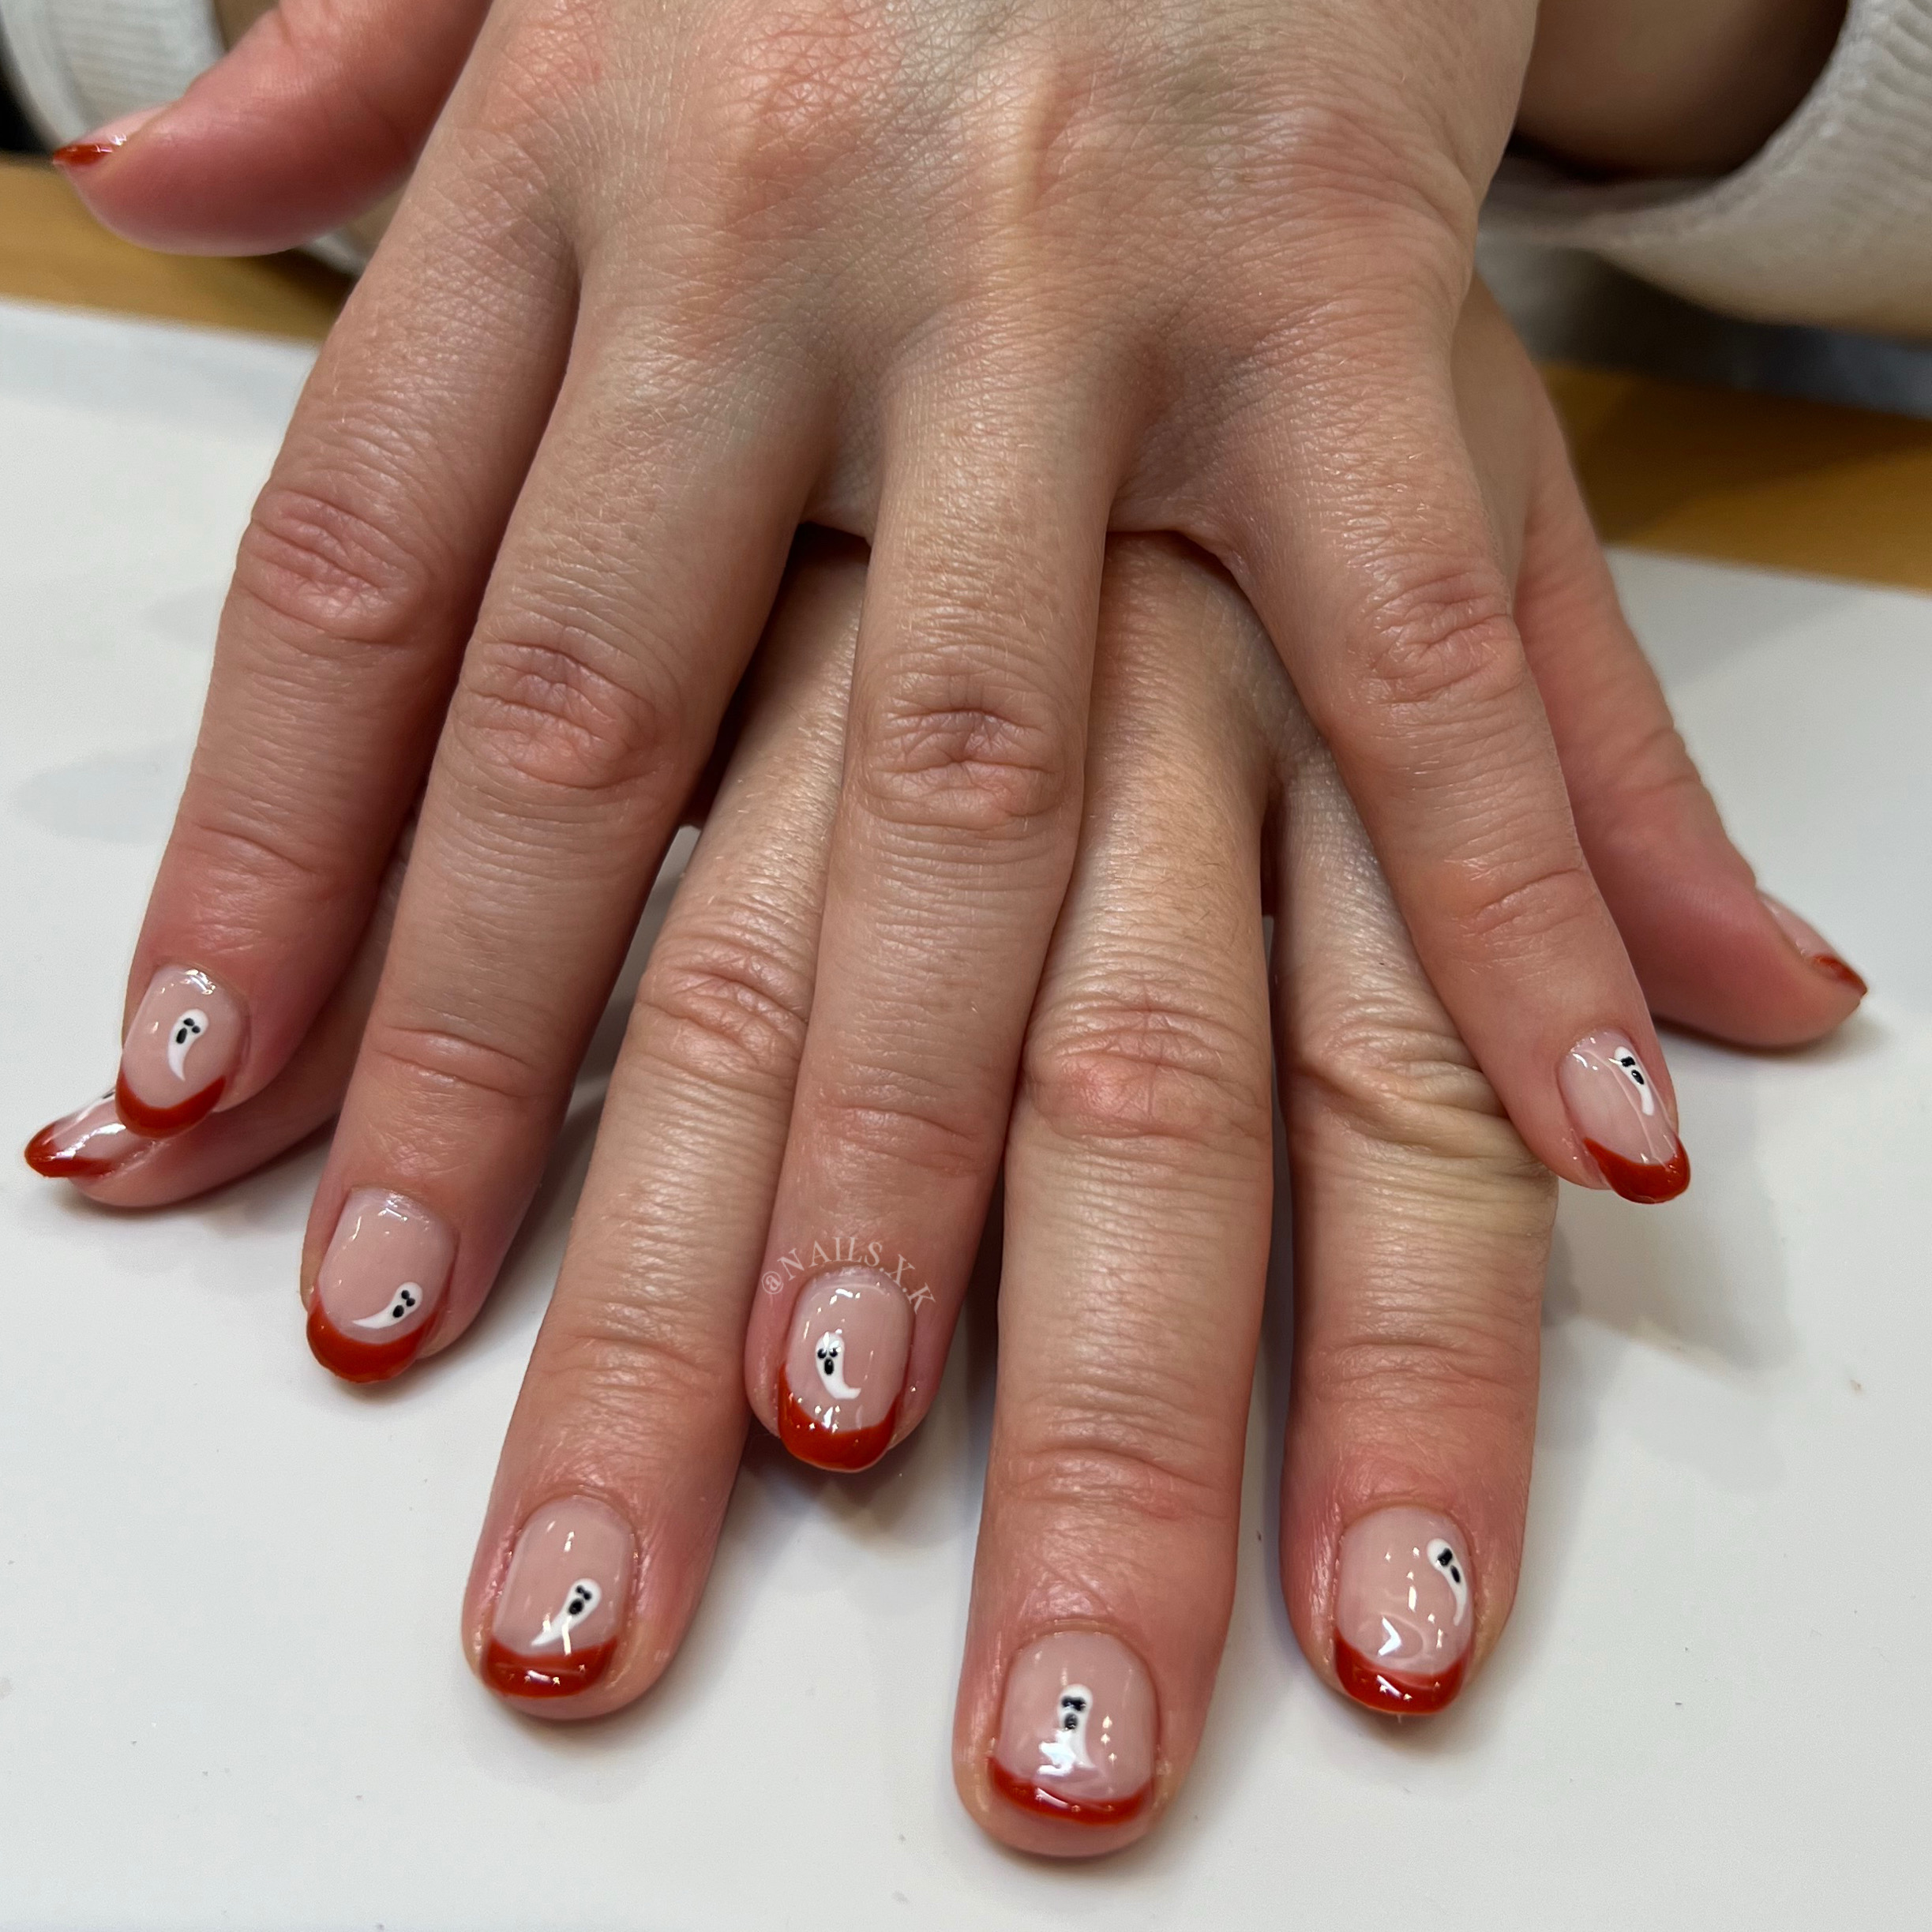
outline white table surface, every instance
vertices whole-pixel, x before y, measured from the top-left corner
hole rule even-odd
[[[1296,1653],[1272,1583],[1279,1324],[1256,1395],[1240,1590],[1217,1701],[1192,1782],[1150,1843],[1098,1867],[1047,1867],[990,1845],[955,1806],[946,1754],[991,1383],[984,1323],[962,1351],[932,1421],[881,1477],[841,1484],[753,1450],[688,1650],[653,1696],[615,1720],[565,1731],[510,1716],[469,1678],[456,1644],[457,1605],[499,1439],[554,1269],[591,1131],[594,1079],[493,1308],[461,1349],[386,1393],[355,1395],[308,1357],[293,1282],[315,1150],[178,1211],[119,1218],[0,1164],[0,1926],[60,1927],[835,1929],[1067,1926],[1861,1927],[1932,1923],[1923,1844],[1932,1816],[1932,599],[1626,556],[1619,575],[1698,753],[1764,880],[1832,935],[1876,990],[1839,1039],[1803,1054],[1756,1056],[1672,1043],[1697,1186],[1664,1210],[1566,1190],[1550,1286],[1537,1478],[1520,1602],[1492,1667],[1450,1715],[1399,1731],[1338,1702]],[[193,733],[228,557],[307,362],[288,346],[0,305],[0,889],[12,1040],[0,1127],[17,1143],[110,1075],[125,963]]]

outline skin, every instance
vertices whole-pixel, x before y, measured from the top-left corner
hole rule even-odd
[[[1345,790],[1226,574],[1173,540],[1116,540],[1101,597],[1094,718],[1078,851],[1030,1015],[1004,1154],[1007,1195],[999,1396],[953,1753],[962,1802],[993,1834],[1024,1849],[1079,1856],[1110,1849],[1151,1828],[1180,1786],[1198,1741],[1229,1611],[1241,1454],[1270,1225],[1270,1058],[1289,1126],[1297,1264],[1296,1349],[1283,1487],[1282,1588],[1300,1641],[1331,1684],[1337,1544],[1350,1521],[1394,1502],[1444,1510],[1468,1533],[1479,1668],[1506,1620],[1519,1564],[1535,1407],[1538,1305],[1553,1195],[1428,985]],[[703,835],[641,984],[563,1270],[505,1446],[464,1609],[466,1643],[478,1656],[516,1527],[546,1498],[586,1491],[613,1502],[639,1529],[647,1589],[606,1677],[539,1715],[593,1717],[642,1694],[675,1653],[703,1586],[751,1408],[765,1390],[755,1313],[759,1265],[819,1014],[823,938],[866,585],[863,552],[821,535],[801,546],[778,606]],[[1043,1627],[1110,1629],[1147,1663],[1162,1716],[1154,1806],[1130,1824],[1095,1831],[1018,1812],[990,1788],[985,1765],[1007,1662]],[[1474,299],[1457,338],[1457,403],[1527,608],[1551,607],[1589,664],[1617,667],[1600,715],[1619,718],[1649,677],[1618,616],[1534,375],[1491,304]],[[87,1189],[103,1203],[151,1206],[219,1184],[319,1125],[340,1100],[392,938],[401,860],[321,1022],[268,1089]],[[1698,906],[1724,902],[1739,865],[1689,770],[1645,795],[1655,836],[1677,841]],[[1821,1032],[1848,1003],[1782,940],[1710,990],[1746,1033],[1765,1029],[1797,966]],[[1695,912],[1675,923],[1688,984],[1733,940]],[[487,1281],[453,1298],[431,1349],[457,1341]],[[542,1166],[550,1127],[527,1119],[517,1181]],[[468,1199],[431,1196],[435,1208],[474,1228]],[[953,1307],[922,1317],[942,1356]],[[690,1240],[692,1202],[707,1202],[705,1240]],[[1273,960],[1263,958],[1261,918],[1277,914]],[[903,1015],[881,1010],[880,1051]]]

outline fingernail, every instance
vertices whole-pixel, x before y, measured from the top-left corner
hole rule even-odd
[[[1604,1178],[1619,1195],[1634,1202],[1653,1204],[1673,1199],[1688,1187],[1690,1174],[1689,1160],[1651,1075],[1626,1036],[1615,1030],[1602,1030],[1585,1037],[1572,1048],[1559,1069],[1559,1086],[1573,1122]]]
[[[165,103],[129,113],[108,123],[86,136],[54,150],[51,158],[56,165],[72,171],[88,168],[121,150],[140,129],[163,111]]]
[[[1830,978],[1854,989],[1862,999],[1870,991],[1866,981],[1818,931],[1794,910],[1765,892],[1759,895],[1776,924],[1806,962]]]
[[[171,966],[159,970],[152,981],[125,1041],[115,1094],[116,1109],[125,1124],[151,1139],[182,1132],[213,1112],[241,1058],[246,1030],[241,1004],[205,974],[193,969]]]
[[[401,1195],[374,1188],[353,1191],[346,1201],[320,1270],[309,1304],[307,1332],[309,1344],[317,1360],[344,1380],[362,1384],[390,1379],[411,1364],[426,1341],[447,1289],[456,1248],[455,1236],[443,1219]]]
[[[1446,1706],[1461,1687],[1474,1630],[1472,1594],[1465,1538],[1447,1517],[1414,1506],[1379,1510],[1351,1526],[1341,1537],[1335,1619],[1335,1666],[1342,1688],[1356,1701],[1373,1709],[1398,1715],[1425,1714]]]
[[[601,1678],[613,1655],[628,1609],[635,1558],[635,1539],[629,1525],[608,1505],[581,1495],[549,1503],[531,1517],[523,1529],[496,1604],[483,1660],[484,1680],[507,1698],[549,1699],[577,1695]]]
[[[864,1469],[883,1455],[891,1442],[899,1406],[910,1345],[912,1316],[906,1296],[889,1275],[870,1269],[850,1267],[823,1274],[805,1285],[797,1305],[793,1334],[781,1371],[778,1406],[781,1439],[793,1455],[816,1466],[845,1472]]]
[[[48,1124],[33,1137],[24,1150],[26,1161],[36,1172],[46,1177],[76,1181],[102,1179],[114,1172],[133,1156],[151,1150],[155,1143],[132,1132],[119,1119],[112,1095],[104,1096],[77,1112]]]
[[[1019,1808],[1072,1822],[1109,1825],[1131,1818],[1144,1807],[1151,1791],[1157,1729],[1155,1698],[1150,1675],[1135,1652],[1117,1638],[1105,1633],[1073,1630],[1055,1633],[1020,1653],[1010,1668],[989,1773],[994,1789]]]

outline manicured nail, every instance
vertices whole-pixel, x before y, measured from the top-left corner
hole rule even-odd
[[[307,1333],[309,1346],[318,1361],[345,1381],[363,1383],[390,1379],[410,1365],[426,1340],[446,1292],[456,1247],[454,1236],[444,1220],[400,1195],[367,1188],[349,1195],[321,1267],[309,1305]]]
[[[1102,1633],[1070,1630],[1050,1635],[1019,1653],[1009,1670],[997,1739],[989,1764],[991,1782],[1001,1795],[1021,1809],[1072,1822],[1110,1825],[1132,1818],[1145,1806],[1151,1791],[1157,1729],[1155,1698],[1150,1675],[1136,1654],[1118,1638]]]
[[[1356,1701],[1373,1709],[1397,1715],[1424,1714],[1441,1709],[1461,1688],[1475,1626],[1466,1541],[1455,1524],[1436,1513],[1406,1506],[1380,1510],[1352,1525],[1341,1537],[1335,1619],[1335,1666],[1342,1688]]]
[[[115,1105],[122,1121],[139,1134],[156,1139],[181,1132],[213,1112],[242,1056],[246,1031],[242,1006],[205,974],[193,969],[167,966],[154,976],[126,1038],[115,1092]]]
[[[548,1504],[529,1517],[522,1531],[496,1604],[483,1660],[483,1675],[489,1686],[506,1698],[543,1700],[577,1695],[602,1676],[613,1655],[628,1613],[636,1554],[635,1536],[626,1521],[602,1501],[579,1495]]]
[[[1866,981],[1814,928],[1792,910],[1765,892],[1759,895],[1775,921],[1806,962],[1829,977],[1854,989],[1862,999],[1870,991]]]
[[[1619,1031],[1604,1030],[1577,1042],[1564,1058],[1559,1071],[1559,1085],[1571,1119],[1604,1178],[1620,1196],[1634,1202],[1653,1204],[1673,1199],[1689,1186],[1690,1161],[1650,1075],[1627,1038]]]
[[[862,1469],[881,1457],[891,1443],[899,1407],[911,1340],[912,1314],[906,1296],[888,1274],[866,1268],[847,1268],[822,1274],[805,1285],[798,1303],[793,1337],[781,1371],[778,1406],[781,1439],[793,1455],[818,1467],[844,1471]]]
[[[163,110],[158,106],[131,112],[99,128],[92,133],[55,149],[51,158],[56,165],[69,171],[84,171],[120,151],[141,127]]]
[[[102,1179],[116,1172],[133,1157],[152,1149],[154,1142],[132,1132],[118,1118],[112,1095],[106,1095],[77,1112],[51,1124],[35,1135],[24,1150],[27,1163],[42,1176],[76,1181]]]

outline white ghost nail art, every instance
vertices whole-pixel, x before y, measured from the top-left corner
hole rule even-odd
[[[842,1373],[846,1347],[842,1330],[835,1330],[820,1337],[814,1345],[814,1354],[820,1380],[827,1391],[835,1398],[844,1401],[857,1398],[861,1390],[846,1383]]]
[[[545,1619],[542,1631],[527,1646],[531,1651],[559,1645],[568,1653],[571,1634],[595,1611],[602,1598],[600,1586],[593,1580],[584,1577],[572,1583],[561,1609]]]
[[[1041,1742],[1040,1776],[1064,1776],[1079,1769],[1094,1769],[1086,1747],[1086,1735],[1093,1701],[1093,1694],[1085,1685],[1075,1684],[1067,1686],[1059,1695],[1056,1731],[1054,1737]]]
[[[177,1079],[185,1079],[186,1058],[194,1043],[206,1033],[209,1022],[206,1011],[197,1008],[187,1011],[178,1016],[170,1033],[166,1058],[171,1071]]]
[[[1463,1566],[1455,1551],[1446,1540],[1437,1537],[1427,1543],[1425,1553],[1428,1560],[1449,1584],[1456,1603],[1455,1623],[1459,1627],[1467,1618],[1469,1604],[1469,1592]]]
[[[373,1315],[355,1319],[351,1326],[365,1330],[377,1330],[393,1327],[409,1318],[422,1304],[424,1292],[419,1284],[407,1281],[399,1287],[388,1304]]]
[[[1656,1110],[1656,1102],[1653,1090],[1641,1062],[1633,1051],[1626,1048],[1615,1049],[1611,1058],[1639,1091],[1642,1112],[1647,1116],[1654,1115]]]

